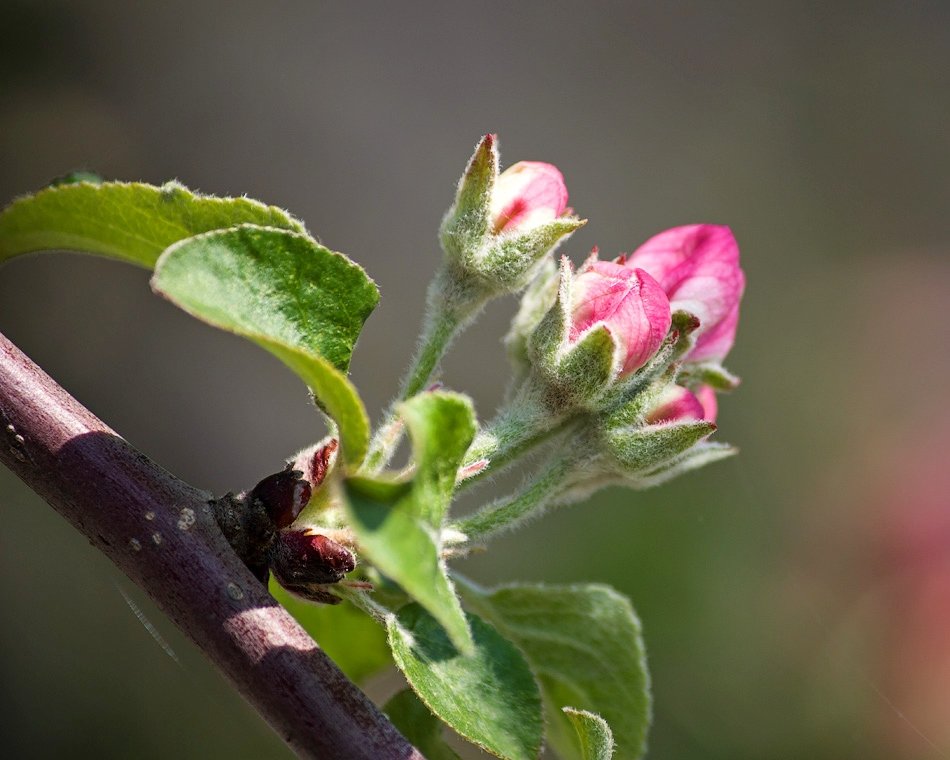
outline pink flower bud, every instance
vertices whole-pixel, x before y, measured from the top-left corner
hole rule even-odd
[[[524,231],[560,217],[567,207],[568,194],[561,172],[553,165],[541,162],[523,161],[511,166],[497,177],[492,193],[490,209],[493,233],[497,234],[503,231]]]
[[[601,324],[607,327],[622,352],[622,374],[628,374],[638,369],[655,353],[666,336],[671,324],[671,313],[669,300],[657,281],[642,269],[623,266],[613,262],[590,260],[575,277],[572,288],[572,316],[569,338],[573,343],[588,329]]]
[[[645,419],[648,424],[679,422],[684,422],[692,420],[704,420],[710,422],[715,422],[718,408],[714,390],[710,387],[705,385],[701,386],[695,395],[687,389],[678,385],[671,385],[661,395],[653,409],[649,413]]]
[[[706,224],[698,224],[673,228],[652,237],[623,262],[626,267],[644,269],[658,281],[668,296],[673,311],[684,310],[695,314],[700,321],[695,344],[686,358],[691,361],[721,362],[733,345],[738,319],[739,304],[745,284],[744,275],[739,265],[739,248],[729,227]]]

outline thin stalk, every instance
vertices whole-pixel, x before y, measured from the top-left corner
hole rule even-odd
[[[429,287],[426,314],[417,350],[409,369],[402,382],[400,390],[373,438],[362,469],[369,473],[377,472],[388,464],[396,450],[403,434],[403,425],[396,412],[398,404],[420,392],[430,385],[446,352],[458,334],[470,324],[487,300],[467,292],[459,291],[450,271],[444,267]]]
[[[484,543],[499,534],[515,528],[529,519],[543,513],[568,480],[576,465],[576,457],[564,456],[553,461],[514,495],[500,499],[482,508],[474,514],[452,524],[446,528],[446,534],[458,538],[453,541],[452,551],[460,553],[466,549]]]
[[[460,472],[480,461],[488,461],[487,467],[459,481],[458,490],[469,487],[489,475],[496,475],[507,466],[536,447],[567,430],[576,419],[576,413],[572,412],[558,414],[553,412],[543,400],[538,384],[529,378],[510,401],[501,409],[492,422],[479,432],[466,454]]]

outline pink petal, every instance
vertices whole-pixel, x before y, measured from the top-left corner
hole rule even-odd
[[[700,334],[688,356],[689,361],[722,363],[733,346],[739,317],[739,304],[737,303],[730,314],[711,329]]]
[[[704,407],[698,398],[687,389],[681,386],[675,385],[670,387],[663,393],[654,409],[647,415],[646,422],[652,424],[667,422],[683,422],[691,420],[704,420]]]
[[[673,385],[667,388],[658,400],[656,405],[646,417],[646,423],[651,424],[666,422],[683,422],[693,420],[705,420],[714,423],[717,413],[717,403],[714,391],[710,386],[702,385],[695,395],[683,386]]]
[[[695,394],[703,409],[702,419],[711,422],[715,422],[718,412],[718,403],[715,391],[711,386],[706,385],[702,385]]]
[[[744,275],[739,266],[739,249],[731,230],[724,226],[700,224],[674,228],[658,234],[645,243],[625,261],[624,266],[644,268],[658,280],[670,299],[673,312],[680,309],[694,313],[700,320],[700,327],[696,333],[698,350],[704,340],[714,342],[717,352],[726,347],[719,358],[723,358],[733,342],[738,318],[738,305],[744,289]],[[697,361],[695,348],[688,358]]]
[[[621,266],[612,262],[590,261],[574,280],[572,320],[570,340],[574,341],[589,328],[598,324],[605,324],[621,346],[624,358],[621,373],[630,373],[642,366],[656,351],[670,329],[671,317],[668,299],[659,284],[645,271]]]
[[[505,230],[525,229],[533,227],[561,216],[567,207],[568,194],[561,172],[553,165],[540,162],[523,161],[513,165],[498,176],[492,195],[491,210],[495,234]]]

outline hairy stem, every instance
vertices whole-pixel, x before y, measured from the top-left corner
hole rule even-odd
[[[446,352],[454,340],[472,321],[485,303],[485,297],[466,291],[459,290],[449,270],[444,267],[430,285],[427,301],[427,309],[417,350],[409,369],[404,378],[399,393],[374,436],[362,470],[369,473],[377,472],[389,463],[402,437],[403,425],[396,412],[396,406],[401,402],[417,394],[430,385]]]
[[[488,475],[494,475],[531,450],[566,430],[576,417],[570,413],[555,414],[543,401],[538,390],[539,386],[529,379],[488,425],[479,432],[466,454],[460,472],[480,461],[487,460],[488,466],[459,482],[459,490],[474,484]]]
[[[576,464],[574,457],[566,456],[557,459],[542,469],[540,473],[516,494],[495,501],[469,516],[446,527],[447,542],[454,553],[462,553],[468,548],[483,544],[497,535],[515,528],[529,519],[540,516],[567,482]]]
[[[340,671],[249,571],[225,540],[212,515],[207,494],[196,490],[157,466],[104,425],[0,334],[0,460],[71,523],[153,598],[162,610],[195,642],[298,755],[308,757],[386,758],[423,758]]]

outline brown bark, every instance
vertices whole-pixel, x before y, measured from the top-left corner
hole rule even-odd
[[[205,495],[171,475],[141,454],[76,401],[9,341],[0,334],[0,460],[71,523],[153,598],[162,610],[194,641],[297,754],[305,757],[386,759],[422,757],[337,667],[242,563],[218,529]]]

